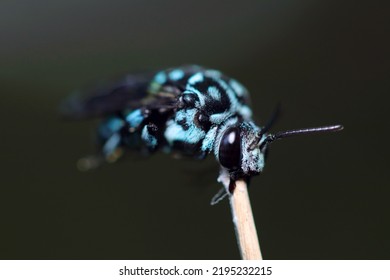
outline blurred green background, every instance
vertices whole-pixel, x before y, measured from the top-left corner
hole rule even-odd
[[[149,158],[138,158],[104,166],[94,172],[80,173],[75,165],[78,158],[94,152],[93,141],[95,121],[65,122],[59,120],[57,110],[59,103],[74,90],[101,83],[133,71],[163,68],[194,63],[218,69],[242,82],[251,92],[256,122],[262,125],[280,100],[284,112],[272,131],[340,123],[346,127],[342,133],[293,138],[273,144],[264,173],[254,179],[249,191],[264,258],[269,259],[390,259],[390,205],[388,127],[390,81],[388,9],[376,1],[213,1],[121,1],[81,0],[53,1],[1,0],[0,5],[0,120],[1,124],[0,259],[239,259],[227,200],[211,208],[209,201],[220,187],[216,181],[218,166],[212,157],[203,162],[173,159],[168,155],[159,154]]]

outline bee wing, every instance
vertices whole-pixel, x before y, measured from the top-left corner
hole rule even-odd
[[[127,109],[138,108],[145,105],[145,101],[153,103],[153,98],[148,97],[148,87],[154,73],[150,74],[142,74],[128,75],[120,82],[106,89],[93,92],[85,96],[77,93],[71,96],[60,105],[60,115],[67,119],[82,119],[100,117]]]

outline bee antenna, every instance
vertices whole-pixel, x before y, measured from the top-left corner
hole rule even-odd
[[[268,132],[270,128],[274,125],[279,118],[280,116],[281,110],[281,106],[280,101],[276,106],[270,117],[268,119],[265,125],[261,130],[259,134],[263,135],[264,133]]]
[[[257,146],[258,146],[261,139],[263,135],[269,131],[271,127],[275,124],[278,119],[279,119],[281,111],[281,105],[279,101],[276,106],[270,117],[268,119],[264,127],[262,127],[262,128],[256,136],[249,149],[253,149]]]
[[[291,130],[275,133],[277,134],[269,134],[261,144],[259,148],[260,148],[260,150],[266,145],[276,140],[289,137],[292,136],[299,135],[303,135],[316,133],[327,132],[335,132],[339,131],[343,129],[343,125],[335,125],[331,126],[326,126],[322,127],[310,128]]]

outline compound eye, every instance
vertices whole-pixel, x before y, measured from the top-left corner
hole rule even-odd
[[[236,127],[227,130],[222,137],[221,142],[219,148],[219,161],[221,165],[230,170],[234,170],[239,169],[241,161],[241,143],[240,130]]]

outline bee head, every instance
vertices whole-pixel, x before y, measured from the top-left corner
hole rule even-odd
[[[268,133],[269,126],[265,126],[260,130],[257,126],[250,122],[242,122],[241,124],[225,129],[220,139],[218,150],[218,159],[221,165],[230,173],[232,178],[247,177],[259,174],[263,170],[265,162],[265,155],[270,144],[276,140],[292,136],[322,132],[330,132],[342,130],[343,126],[339,125],[311,128],[291,130],[279,132],[275,134]]]
[[[255,175],[261,172],[264,166],[264,155],[266,147],[263,151],[259,149],[257,137],[260,135],[259,128],[250,122],[243,122],[238,125],[233,126],[226,129],[223,132],[219,142],[218,153],[218,159],[221,166],[227,170],[230,174],[235,175],[232,177],[243,177]]]

